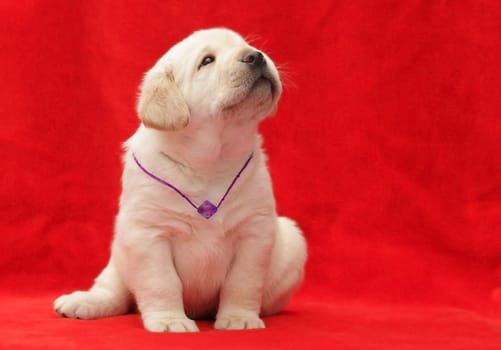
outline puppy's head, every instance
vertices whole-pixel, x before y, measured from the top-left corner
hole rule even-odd
[[[146,126],[164,130],[179,130],[190,122],[210,118],[218,118],[246,120],[259,120],[275,112],[282,88],[277,69],[269,57],[262,52],[252,47],[240,36],[234,32],[226,29],[210,29],[196,32],[170,49],[145,76],[141,89],[138,104],[138,115]]]

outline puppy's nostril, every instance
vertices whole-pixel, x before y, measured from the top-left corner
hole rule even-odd
[[[261,66],[265,64],[265,60],[263,55],[261,52],[257,51],[251,51],[244,55],[242,59],[242,62],[246,63],[252,66]]]

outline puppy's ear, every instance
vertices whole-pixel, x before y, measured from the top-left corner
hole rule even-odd
[[[181,92],[175,83],[173,75],[170,69],[160,70],[154,67],[146,74],[140,89],[140,93],[137,107],[137,111],[140,119],[145,126],[161,130],[172,131],[178,130],[184,127],[188,124],[190,117],[189,109]]]

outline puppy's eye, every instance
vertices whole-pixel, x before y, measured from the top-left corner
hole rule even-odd
[[[203,66],[205,66],[210,64],[215,61],[215,57],[212,55],[206,55],[202,60],[198,68],[199,69]]]

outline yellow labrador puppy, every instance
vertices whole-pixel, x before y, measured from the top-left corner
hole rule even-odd
[[[260,316],[274,314],[284,307],[303,278],[306,255],[305,240],[293,221],[277,216],[271,183],[257,128],[260,121],[275,112],[282,88],[277,70],[270,58],[249,45],[235,32],[225,29],[210,29],[196,32],[170,49],[146,74],[141,88],[137,110],[142,124],[137,131],[125,144],[123,187],[109,262],[88,291],[78,291],[59,297],[53,305],[61,316],[82,319],[93,319],[126,313],[135,302],[140,312],[146,329],[153,332],[191,332],[199,330],[192,318],[215,317],[215,329],[242,329],[263,328],[264,324]]]

